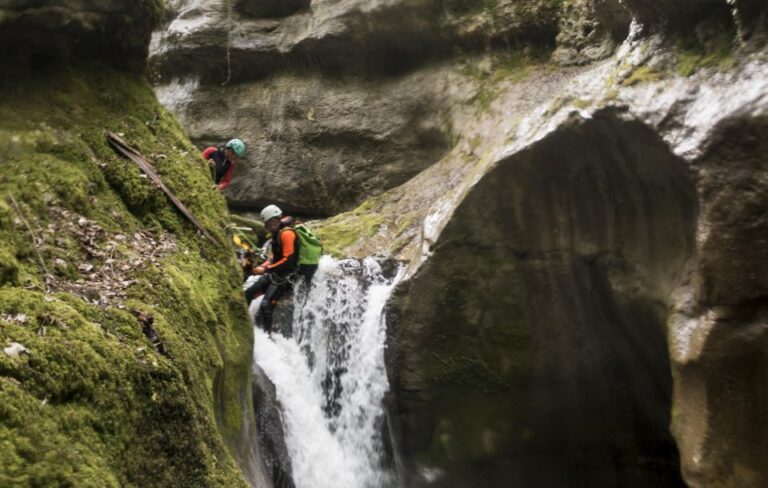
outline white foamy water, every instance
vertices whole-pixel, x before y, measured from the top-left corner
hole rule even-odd
[[[383,309],[397,279],[389,281],[383,277],[378,263],[370,258],[363,261],[338,261],[323,256],[309,293],[296,293],[294,297],[293,339],[274,333],[270,339],[261,329],[256,329],[254,351],[255,361],[275,385],[277,397],[282,409],[287,445],[291,458],[296,488],[378,488],[391,485],[393,475],[382,467],[382,424],[384,420],[383,397],[388,388],[383,355],[386,332]]]

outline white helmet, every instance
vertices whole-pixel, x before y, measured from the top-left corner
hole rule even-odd
[[[276,217],[279,217],[283,214],[280,208],[273,204],[269,205],[262,210],[260,214],[262,221],[266,223],[269,220]]]

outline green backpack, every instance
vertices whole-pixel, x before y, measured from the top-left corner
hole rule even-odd
[[[302,224],[293,227],[300,239],[299,264],[302,265],[316,265],[318,264],[323,251],[323,246],[319,239],[306,227]]]

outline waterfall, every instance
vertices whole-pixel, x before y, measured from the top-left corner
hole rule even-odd
[[[392,485],[394,476],[383,464],[382,424],[384,420],[383,397],[388,388],[383,356],[386,333],[383,308],[399,276],[389,280],[384,277],[380,266],[375,259],[337,261],[324,256],[309,291],[300,289],[294,294],[293,337],[287,338],[275,332],[270,339],[260,328],[255,330],[254,360],[272,381],[281,407],[288,451],[291,457],[296,488],[378,488]]]

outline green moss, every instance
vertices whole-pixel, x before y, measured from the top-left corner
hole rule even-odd
[[[372,210],[382,197],[380,196],[368,200],[351,212],[345,213],[327,220],[313,227],[314,232],[323,243],[325,253],[341,258],[346,257],[345,250],[357,243],[362,238],[369,238],[375,235],[386,221],[383,215]]]
[[[397,228],[396,233],[396,237],[400,236],[407,230],[418,223],[419,212],[414,211],[399,216],[396,221]]]
[[[481,0],[477,1],[457,0],[440,0],[439,5],[445,10],[453,14],[465,15],[470,14],[475,14],[493,10],[498,4],[500,0]]]
[[[18,283],[19,264],[15,257],[7,250],[0,247],[0,285],[10,284],[13,285]]]
[[[660,81],[663,77],[663,74],[659,71],[647,65],[643,65],[634,70],[630,75],[621,82],[621,86],[632,86],[640,83]]]
[[[497,52],[487,59],[489,66],[481,69],[477,62],[471,59],[461,60],[462,66],[461,71],[465,76],[473,78],[478,82],[476,91],[469,101],[483,111],[487,111],[500,93],[499,85],[501,82],[514,83],[520,82],[532,74],[534,70],[545,67],[551,54],[551,49],[547,48],[526,46]]]
[[[716,68],[724,71],[735,66],[736,60],[733,54],[735,33],[731,27],[723,29],[714,29],[704,37],[697,37],[690,35],[680,37],[677,42],[677,63],[676,70],[679,75],[687,77],[704,68]]]
[[[583,110],[588,108],[592,106],[592,102],[590,100],[579,98],[575,99],[572,103],[576,108]]]
[[[0,347],[17,341],[30,351],[16,359],[0,353],[0,486],[245,486],[226,444],[236,445],[248,412],[252,331],[241,296],[238,270],[228,247],[218,247],[206,241],[132,163],[117,156],[105,141],[104,130],[116,131],[151,160],[166,184],[220,242],[228,242],[223,224],[228,220],[224,198],[211,190],[207,168],[175,119],[158,104],[152,90],[143,80],[99,66],[79,66],[20,80],[4,80],[0,109],[0,157],[5,169],[0,178],[0,309],[8,320],[0,319]],[[77,225],[67,225],[51,210],[59,208],[94,221],[105,234],[91,237],[91,248],[102,248],[107,238],[139,232],[156,236],[171,235],[177,248],[164,258],[125,271],[134,284],[128,287],[124,308],[96,306],[67,291],[67,281],[84,280],[76,267],[93,259]],[[158,352],[142,331],[142,325],[128,310],[150,313],[167,355]],[[53,286],[62,292],[43,294],[52,286],[38,260],[37,250],[56,280]],[[116,254],[129,254],[128,243],[119,244]],[[18,210],[9,206],[9,192],[19,204]]]
[[[547,64],[551,56],[551,49],[546,47],[538,46],[529,46],[524,48],[504,51],[495,57],[493,73],[493,81],[498,81],[503,80],[515,82],[519,81],[527,77],[531,73],[533,69]]]

